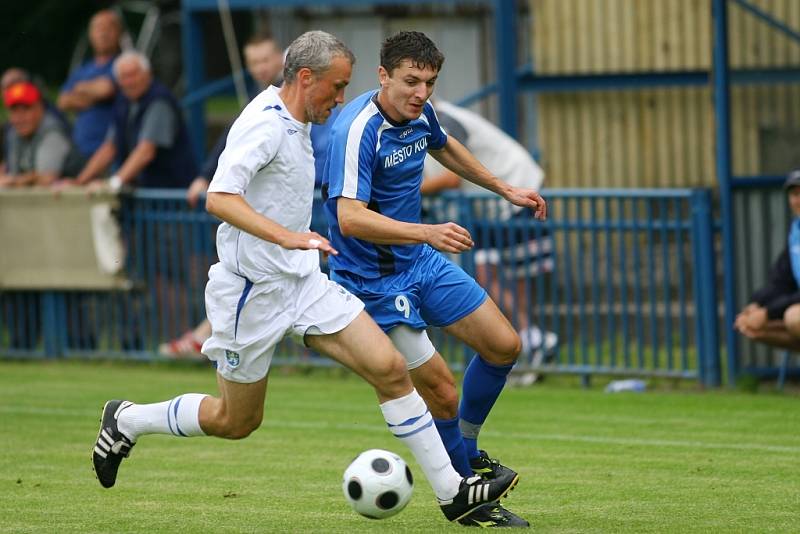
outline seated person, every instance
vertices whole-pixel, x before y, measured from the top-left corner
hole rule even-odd
[[[52,115],[46,113],[44,100],[38,88],[32,82],[18,82],[7,88],[3,93],[3,101],[8,111],[10,127],[6,134],[6,158],[0,172],[0,187],[14,187],[34,185],[49,185],[64,176],[74,176],[81,168],[83,160],[60,121]]]
[[[99,177],[114,161],[118,169],[108,183],[113,192],[125,185],[147,188],[187,188],[196,174],[196,167],[186,126],[177,100],[168,89],[152,77],[150,63],[146,56],[138,52],[128,51],[120,55],[114,63],[113,69],[120,91],[115,100],[112,124],[103,143],[91,158],[75,180],[76,185],[84,185]]]
[[[793,350],[800,350],[800,169],[790,172],[784,184],[790,208],[794,217],[791,224],[786,246],[772,266],[767,284],[752,294],[749,302],[735,318],[734,328],[748,338],[775,347]]]

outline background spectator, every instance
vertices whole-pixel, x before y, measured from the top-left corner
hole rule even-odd
[[[121,93],[117,97],[114,104],[112,124],[106,135],[106,139],[81,172],[76,181],[79,185],[88,183],[99,176],[114,161],[118,167],[108,184],[114,191],[127,184],[148,188],[188,188],[196,169],[188,134],[177,100],[168,89],[152,77],[149,60],[141,53],[130,51],[120,55],[114,63],[113,69]]]
[[[70,132],[71,126],[65,115],[47,99],[41,89],[41,85],[37,83],[27,70],[17,67],[10,67],[4,71],[0,78],[0,95],[12,85],[19,82],[31,82],[39,88],[45,107],[45,115],[51,115],[60,122],[65,131]],[[11,124],[7,121],[2,126],[2,148],[0,151],[0,161],[5,161],[8,157],[7,146],[8,132],[11,128]]]
[[[81,168],[82,160],[80,156],[60,121],[45,112],[45,105],[40,91],[32,82],[18,82],[7,88],[3,93],[3,99],[9,115],[10,128],[7,133],[7,155],[0,181],[1,186],[47,185],[64,176],[72,176]]]
[[[751,295],[750,301],[735,318],[734,327],[746,337],[772,346],[794,350],[800,350],[800,168],[789,174],[784,184],[790,208],[794,217],[791,224],[786,247],[772,266],[767,283]]]
[[[112,67],[114,60],[120,52],[120,40],[122,33],[122,24],[117,14],[110,10],[101,10],[93,16],[89,25],[89,39],[93,52],[93,57],[71,73],[61,90],[57,102],[58,107],[62,110],[77,113],[73,131],[73,139],[84,157],[89,158],[102,144],[112,119],[112,107],[116,90],[113,78]]]

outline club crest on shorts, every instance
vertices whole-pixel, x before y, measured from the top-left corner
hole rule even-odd
[[[238,366],[240,362],[240,355],[236,352],[231,350],[225,349],[225,355],[227,362],[230,367],[234,368]]]

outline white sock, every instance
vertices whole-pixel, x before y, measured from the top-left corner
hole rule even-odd
[[[457,493],[462,478],[453,467],[428,409],[422,398],[415,389],[408,395],[382,403],[380,407],[391,432],[408,446],[432,487],[438,499],[444,501],[452,499]]]
[[[199,424],[199,409],[202,399],[207,396],[204,394],[190,393],[176,397],[169,401],[151,404],[133,404],[121,411],[118,417],[118,429],[134,443],[139,436],[149,434],[168,434],[185,437],[205,435]]]

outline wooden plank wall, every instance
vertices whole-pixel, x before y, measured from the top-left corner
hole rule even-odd
[[[671,187],[714,186],[713,105],[709,88],[664,88],[653,89],[540,94],[538,100],[538,132],[544,165],[550,187]],[[531,23],[534,70],[540,74],[586,74],[706,70],[711,67],[712,27],[710,0],[529,0],[532,12]],[[760,138],[762,128],[790,128],[800,125],[800,87],[796,85],[768,86],[734,87],[731,100],[732,116],[733,172],[738,175],[760,174],[763,161]],[[729,15],[731,68],[800,67],[800,45],[730,2]],[[754,4],[793,28],[800,30],[800,0],[752,0]]]

